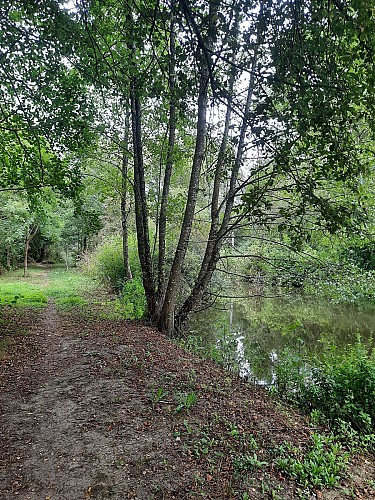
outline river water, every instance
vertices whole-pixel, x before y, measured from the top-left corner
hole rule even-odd
[[[190,323],[189,334],[197,335],[202,346],[209,346],[221,351],[225,364],[243,376],[261,385],[272,385],[274,378],[274,368],[282,352],[287,349],[292,353],[304,352],[310,355],[318,355],[324,351],[325,345],[336,345],[338,350],[355,343],[359,334],[365,344],[373,346],[375,335],[375,305],[358,306],[343,304],[336,304],[331,301],[309,298],[297,293],[291,295],[279,294],[272,297],[254,297],[251,289],[247,289],[248,298],[219,304],[195,315]]]

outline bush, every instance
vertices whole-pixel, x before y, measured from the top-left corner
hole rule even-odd
[[[124,314],[127,319],[141,319],[145,315],[146,307],[146,300],[144,288],[142,282],[141,278],[132,278],[134,279],[124,282],[121,294],[124,307]]]
[[[317,413],[334,428],[339,428],[344,422],[361,435],[368,435],[375,432],[375,357],[359,339],[355,345],[348,347],[340,354],[334,346],[329,347],[321,359],[308,360],[303,356],[296,356],[287,351],[280,357],[276,370],[276,387],[280,395],[293,402],[306,411]]]
[[[122,244],[122,240],[120,236],[116,236],[99,245],[94,252],[87,256],[83,268],[86,272],[108,286],[117,293],[121,293],[125,282],[125,271],[123,259]],[[138,277],[141,275],[140,267],[136,249],[136,242],[133,238],[129,238],[129,248],[130,264],[133,276]]]
[[[360,268],[366,270],[375,270],[375,242],[366,240],[357,240],[352,245],[347,248],[343,249],[342,256]]]
[[[115,237],[99,245],[93,253],[89,255],[84,267],[89,274],[97,278],[102,282],[110,287],[114,291],[119,292],[122,286],[125,276],[125,272],[122,251],[122,242],[120,238]]]

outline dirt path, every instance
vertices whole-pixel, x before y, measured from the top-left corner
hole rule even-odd
[[[70,499],[89,497],[102,498],[128,498],[136,495],[140,498],[150,498],[150,492],[143,490],[142,485],[134,485],[134,492],[128,481],[124,482],[125,464],[119,469],[115,463],[123,456],[130,463],[137,462],[139,456],[154,455],[154,442],[165,438],[164,429],[157,429],[160,435],[142,432],[142,440],[138,439],[140,430],[149,417],[149,409],[130,379],[122,377],[108,378],[103,358],[112,354],[101,344],[99,353],[91,340],[74,336],[77,332],[77,325],[61,320],[53,306],[49,305],[44,311],[30,333],[38,354],[35,359],[27,361],[21,374],[17,374],[19,368],[13,362],[14,377],[1,395],[1,428],[4,441],[9,443],[4,456],[8,470],[2,468],[0,479],[0,498],[9,499],[17,494],[18,498],[33,499],[49,498]],[[111,427],[121,422],[121,432],[111,432]],[[125,395],[126,403],[121,406],[115,403],[122,401]],[[119,488],[119,483],[123,483],[124,487]],[[45,344],[40,341],[44,336]]]
[[[311,431],[301,418],[265,397],[262,390],[248,386],[225,374],[217,367],[186,353],[150,328],[134,323],[122,321],[85,321],[82,317],[58,313],[50,303],[43,311],[15,316],[8,325],[8,333],[26,329],[29,333],[17,337],[7,357],[0,362],[0,432],[0,498],[6,500],[17,498],[34,500],[115,499],[251,498],[301,498],[301,491],[295,483],[286,481],[270,464],[270,449],[286,440],[302,445],[308,441]],[[267,466],[238,476],[233,475],[233,460],[237,453],[246,452],[250,433],[258,443],[257,453]],[[352,498],[341,491],[331,494],[317,492],[303,498]],[[364,484],[356,482],[357,498],[372,498],[372,493]],[[365,475],[375,478],[373,465],[361,462]],[[186,395],[196,394],[197,401],[188,409]]]

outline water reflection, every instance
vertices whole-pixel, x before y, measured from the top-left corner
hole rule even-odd
[[[375,329],[375,307],[371,306],[361,308],[348,305],[336,305],[329,301],[315,300],[298,295],[290,297],[261,298],[242,300],[221,305],[220,309],[210,309],[196,314],[191,323],[190,332],[198,333],[204,344],[215,345],[223,354],[224,362],[242,376],[258,384],[270,386],[275,380],[275,364],[281,354],[286,348],[295,353],[303,351],[309,354],[319,355],[324,344],[335,344],[339,349],[355,342],[359,333],[364,342],[372,346]]]

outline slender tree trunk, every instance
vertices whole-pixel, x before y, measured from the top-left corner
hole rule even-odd
[[[130,78],[130,100],[131,120],[133,151],[134,183],[134,192],[135,212],[138,252],[142,271],[143,283],[147,304],[147,313],[149,317],[154,317],[156,305],[156,295],[153,270],[149,235],[148,214],[145,180],[142,141],[141,107],[140,98],[140,90],[136,74]],[[131,53],[131,62],[134,66],[134,70],[138,69],[135,57],[135,48],[133,43],[129,43],[128,47]],[[127,17],[130,26],[132,26],[132,15],[130,11]]]
[[[128,162],[129,157],[128,153],[129,131],[129,115],[127,110],[125,121],[125,128],[123,144],[121,176],[122,178],[121,205],[122,240],[123,246],[123,256],[125,275],[128,280],[132,280],[132,273],[130,263],[129,255],[128,232],[128,218],[130,210],[128,206],[128,183],[127,179],[128,175]]]
[[[140,102],[136,92],[136,83],[134,79],[131,84],[131,106],[132,126],[134,161],[134,183],[135,213],[139,256],[143,275],[143,283],[147,302],[148,316],[153,317],[155,313],[156,301],[149,235],[148,218],[144,172],[142,145],[141,118]]]
[[[178,290],[181,279],[181,272],[189,241],[195,209],[199,184],[200,173],[203,160],[206,132],[206,122],[208,91],[208,75],[207,68],[203,67],[201,75],[198,102],[198,114],[196,144],[190,180],[186,207],[179,239],[170,273],[165,296],[158,323],[158,326],[161,331],[171,336],[174,330],[174,314]]]
[[[24,255],[24,266],[23,277],[25,277],[27,273],[28,269],[28,257],[29,247],[30,241],[28,235],[25,240]]]
[[[6,261],[7,269],[10,269],[11,267],[11,249],[10,245],[7,245],[6,250]]]
[[[165,270],[166,262],[166,238],[167,216],[167,206],[174,159],[173,157],[175,144],[176,122],[176,107],[175,84],[175,44],[174,21],[174,1],[172,1],[171,8],[170,39],[169,85],[170,97],[168,133],[168,148],[165,169],[159,219],[159,244],[158,267],[158,304],[161,308],[165,294],[166,288],[166,274]]]
[[[211,63],[208,49],[210,48],[215,37],[216,14],[218,8],[218,4],[211,1],[209,7],[209,17],[208,34],[205,41],[199,40],[200,81],[197,106],[198,110],[195,149],[192,165],[186,206],[179,239],[170,272],[164,300],[157,323],[160,330],[171,337],[175,332],[175,313],[178,291],[181,280],[182,270],[190,237],[194,216],[197,198],[201,168],[203,163],[207,128],[208,89],[211,78]],[[191,12],[188,4],[183,0],[181,1],[186,17],[189,22],[193,22]]]
[[[219,189],[217,185],[219,177],[215,176],[215,185],[213,193],[211,215],[212,219],[208,241],[198,277],[190,294],[180,309],[175,319],[177,329],[181,329],[186,322],[189,315],[197,305],[201,302],[211,280],[220,256],[220,251],[229,226],[230,220],[235,198],[236,189],[240,168],[242,164],[245,142],[246,133],[248,125],[248,117],[252,100],[254,82],[254,78],[257,56],[257,51],[256,49],[252,65],[252,69],[244,112],[241,127],[236,157],[232,168],[229,189],[227,194],[223,219],[219,227],[219,209],[218,201]],[[229,102],[226,118],[225,126],[222,143],[218,158],[218,163],[216,174],[220,175],[221,171],[220,160],[222,152],[222,148],[226,147],[226,135],[228,134],[230,118],[230,104]]]
[[[27,228],[24,251],[24,269],[23,276],[25,277],[27,273],[28,269],[28,256],[29,252],[30,244],[32,240],[35,236],[39,228],[39,225],[36,225],[33,229],[32,226]]]

